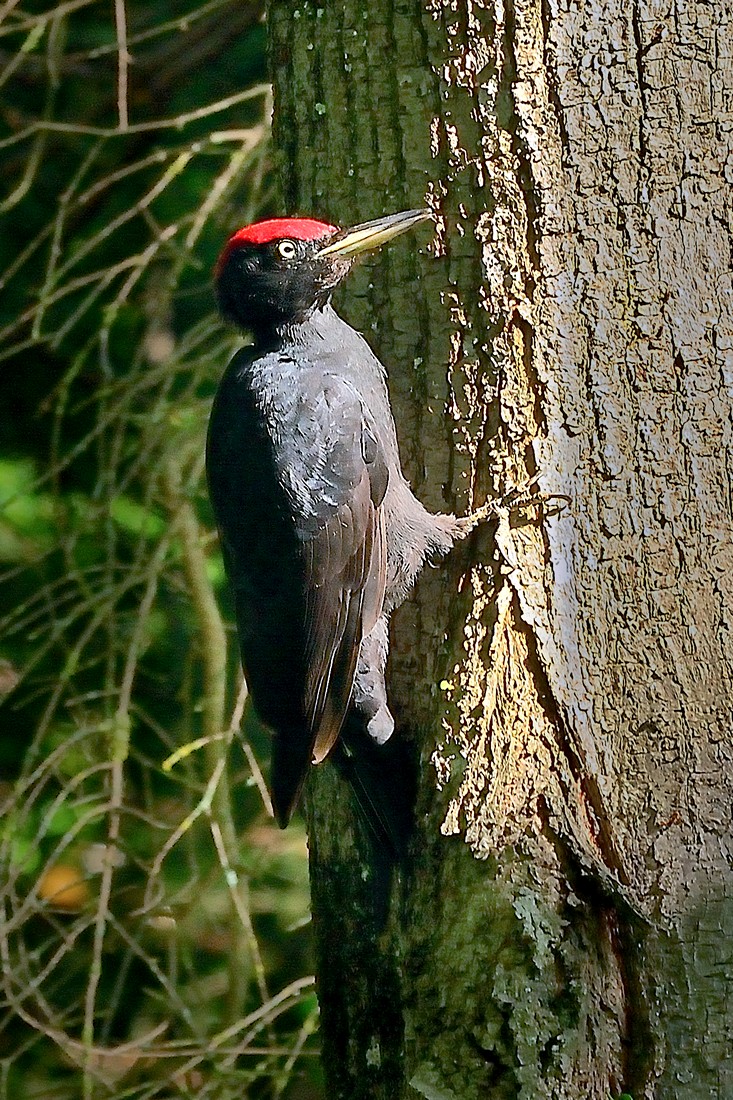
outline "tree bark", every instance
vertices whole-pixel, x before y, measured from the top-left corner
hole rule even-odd
[[[721,3],[524,0],[320,0],[316,3],[271,0],[270,25],[275,121],[285,208],[346,224],[429,201],[437,216],[432,255],[405,238],[353,275],[338,304],[386,362],[405,468],[418,496],[432,509],[465,511],[539,473],[543,492],[568,495],[568,505],[500,518],[423,579],[393,623],[390,690],[399,732],[418,753],[418,821],[410,858],[394,885],[386,927],[374,918],[375,867],[342,781],[328,765],[314,772],[308,802],[313,902],[329,1097],[470,1100],[475,1097],[584,1099],[733,1097],[733,921],[731,716],[733,569],[730,494],[733,331],[731,320],[731,11]]]

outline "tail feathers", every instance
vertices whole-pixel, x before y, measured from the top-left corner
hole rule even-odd
[[[414,823],[414,799],[415,789],[414,766],[408,747],[397,736],[382,744],[378,744],[364,731],[362,720],[357,711],[352,711],[347,718],[339,741],[330,758],[351,785],[359,812],[377,845],[385,851],[394,863],[402,863],[406,857]]]
[[[310,736],[307,741],[296,732],[285,734],[274,734],[272,742],[271,782],[271,794],[275,818],[281,829],[286,828],[297,805],[311,762],[312,750]]]
[[[353,709],[348,713],[339,740],[328,757],[352,787],[357,808],[377,847],[394,864],[402,863],[406,857],[414,825],[415,768],[409,748],[400,737],[393,737],[383,744],[379,744],[365,732],[363,717]],[[272,742],[271,793],[275,819],[281,828],[286,828],[297,805],[312,761],[312,744],[296,731],[274,734]]]

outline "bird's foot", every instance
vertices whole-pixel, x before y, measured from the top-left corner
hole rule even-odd
[[[489,501],[468,515],[457,519],[457,537],[465,538],[482,523],[504,512],[509,513],[529,507],[543,507],[554,501],[569,503],[571,498],[563,494],[535,493],[531,491],[538,481],[541,475],[538,473],[522,485],[514,488],[500,497]]]

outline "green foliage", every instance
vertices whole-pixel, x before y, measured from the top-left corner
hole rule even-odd
[[[320,1096],[312,1037],[317,1025],[307,921],[308,891],[303,831],[273,829],[258,759],[267,760],[267,743],[248,709],[226,618],[228,595],[202,478],[204,437],[211,395],[236,340],[215,317],[208,274],[225,234],[267,209],[270,197],[262,3],[225,0],[131,3],[84,0],[47,6],[30,1],[1,8],[0,167],[0,439],[0,905],[0,1098],[309,1097]],[[238,735],[244,717],[249,741]]]

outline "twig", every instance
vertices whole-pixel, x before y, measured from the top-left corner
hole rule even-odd
[[[266,95],[270,90],[270,84],[260,84],[252,88],[232,95],[216,102],[178,116],[133,124],[123,130],[118,127],[97,127],[80,124],[39,120],[23,130],[0,141],[0,149],[15,145],[41,132],[48,133],[67,133],[79,136],[93,136],[109,138],[169,129],[182,129],[191,123],[224,111],[243,102]]]
[[[269,999],[269,995],[261,953],[252,922],[249,904],[249,885],[246,879],[241,877],[232,867],[223,840],[218,822],[212,818],[210,824],[211,832],[230,895],[231,901],[245,934],[246,943],[250,954],[261,999],[264,1005]],[[236,1018],[240,1006],[237,998],[232,1006],[232,1017]]]
[[[6,213],[19,204],[29,191],[38,171],[45,149],[48,133],[44,126],[54,125],[51,121],[59,85],[59,66],[63,48],[66,26],[64,17],[55,14],[51,22],[47,52],[47,61],[49,80],[43,112],[43,120],[37,124],[36,138],[20,182],[5,200],[0,205],[0,214]]]
[[[0,25],[18,4],[21,0],[6,0],[6,2],[0,9]]]
[[[117,91],[117,97],[119,128],[126,131],[129,126],[128,97],[128,70],[130,58],[127,41],[127,27],[126,12],[124,0],[115,0],[115,21],[117,41],[118,70]]]

